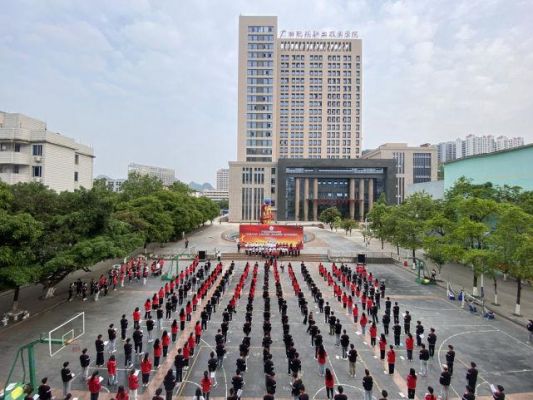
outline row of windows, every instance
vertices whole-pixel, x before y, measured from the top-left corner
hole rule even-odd
[[[247,62],[247,66],[250,67],[273,67],[274,62],[272,61],[256,61],[250,60]]]
[[[247,71],[247,75],[250,76],[272,76],[273,74],[273,70],[271,69],[248,69]]]
[[[274,46],[273,43],[248,43],[248,50],[273,50]]]
[[[247,102],[252,103],[258,102],[261,103],[272,103],[273,99],[273,96],[247,96]]]
[[[272,85],[273,83],[273,79],[271,78],[247,78],[247,83],[253,85],[259,84],[262,85]]]
[[[261,131],[247,130],[247,134],[246,132],[247,137],[256,138],[270,137],[272,136],[272,132],[270,131]]]
[[[247,110],[250,111],[272,111],[273,106],[271,105],[273,104],[248,104],[247,106]]]
[[[270,148],[247,148],[246,150],[246,154],[249,155],[272,155],[272,149]]]
[[[247,120],[272,120],[272,114],[268,113],[247,113]]]
[[[249,139],[246,141],[246,145],[249,146],[257,146],[261,147],[262,146],[271,147],[272,145],[272,140],[263,140]]]
[[[266,34],[263,34],[259,35],[248,35],[248,41],[251,42],[273,42],[274,40],[274,35]]]
[[[269,52],[248,52],[248,59],[269,59],[273,58],[273,53]]]
[[[248,32],[251,33],[269,33],[274,32],[274,27],[272,26],[248,26]]]
[[[247,128],[256,129],[271,129],[272,127],[272,123],[270,122],[247,122]]]
[[[248,86],[247,91],[247,93],[259,94],[269,94],[273,93],[273,89],[270,85],[270,87],[260,86],[259,87],[255,86]]]
[[[309,55],[309,60],[312,61],[322,61],[324,56],[320,55],[315,55],[311,54],[313,55]],[[292,55],[292,60],[295,61],[304,61],[305,59],[305,55]],[[341,61],[340,55],[329,55],[328,58],[329,61]],[[342,57],[342,61],[352,61],[352,56],[350,55],[343,55]],[[281,56],[281,60],[284,61],[289,61],[290,57],[288,57],[290,56],[285,54]],[[360,61],[360,57],[358,54],[356,57],[356,61]]]

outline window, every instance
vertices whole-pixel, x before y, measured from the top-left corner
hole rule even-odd
[[[8,145],[4,143],[3,143],[1,144],[0,145],[0,151],[7,151],[8,149]]]
[[[74,174],[74,181],[77,182],[78,182],[79,178],[78,180],[79,176],[77,171],[75,171]]]
[[[79,163],[79,155],[77,154],[76,153],[74,159],[75,165],[78,165]]]
[[[32,148],[32,155],[35,156],[42,156],[43,152],[43,146],[40,144],[36,145],[33,145]]]
[[[19,143],[15,143],[14,146],[14,152],[20,152],[21,150],[21,144]]]
[[[42,166],[32,166],[32,176],[35,177],[42,177]]]
[[[19,165],[13,165],[13,174],[18,174],[19,172]]]

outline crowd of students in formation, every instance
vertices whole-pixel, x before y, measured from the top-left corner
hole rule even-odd
[[[115,266],[108,270],[107,274],[103,274],[97,279],[92,279],[88,282],[84,282],[79,278],[74,282],[69,285],[68,294],[68,301],[72,301],[76,298],[86,301],[91,298],[95,301],[99,301],[100,295],[107,296],[110,290],[116,291],[119,288],[123,288],[126,284],[141,283],[145,285],[149,276],[159,276],[165,261],[161,259],[148,262],[144,256],[140,256],[131,259],[126,263],[121,264],[119,268]]]
[[[222,321],[215,335],[215,346],[211,346],[201,338],[230,283],[235,267],[233,261],[224,273],[221,261],[213,269],[210,261],[201,266],[197,258],[190,265],[148,298],[141,307],[135,307],[129,320],[124,313],[117,325],[110,323],[105,336],[101,334],[96,337],[94,354],[83,348],[79,360],[82,370],[81,378],[85,380],[92,400],[97,400],[104,380],[100,373],[101,368],[107,370],[107,387],[115,393],[115,400],[136,400],[141,386],[145,391],[153,376],[172,349],[177,348],[172,369],[167,370],[160,388],[155,389],[154,400],[163,400],[163,390],[166,400],[171,400],[202,340],[212,349],[194,397],[195,400],[209,400],[211,390],[217,385],[216,373],[223,365],[226,349],[227,334],[248,277],[251,273],[242,338],[229,393],[228,400],[240,400],[245,387],[244,379],[250,349],[254,302],[259,266],[257,261],[253,266],[246,264],[222,313]],[[360,264],[353,268],[332,264],[329,269],[320,263],[317,270],[333,296],[326,296],[340,304],[336,308],[326,300],[304,262],[300,266],[301,274],[321,316],[315,318],[290,262],[287,273],[314,351],[318,374],[324,379],[325,394],[328,399],[348,400],[341,383],[336,381],[335,372],[326,367],[328,358],[323,335],[331,335],[342,352],[342,359],[347,361],[349,377],[356,378],[358,353],[347,332],[355,332],[367,339],[372,348],[378,346],[380,359],[390,375],[396,374],[397,349],[404,344],[407,363],[412,363],[416,346],[419,368],[410,367],[406,378],[408,399],[414,399],[420,378],[428,375],[428,363],[433,359],[437,342],[436,330],[432,327],[427,331],[419,319],[412,330],[412,316],[407,309],[400,315],[400,306],[386,295],[386,285]],[[270,275],[273,275],[287,361],[287,372],[291,377],[291,394],[294,400],[309,400],[303,380],[300,355],[291,332],[287,302],[284,297],[276,258],[264,261],[262,339],[265,391],[264,400],[274,400],[277,385],[271,348],[271,323]],[[140,257],[130,261],[110,273],[110,280],[104,278],[103,287],[109,282],[123,286],[125,277],[131,280],[144,278],[149,265]],[[455,352],[453,345],[449,344],[439,379],[438,399],[447,400],[454,370]],[[462,400],[474,400],[478,374],[475,362],[471,362],[470,367],[466,372],[466,388]],[[127,385],[117,385],[117,340],[122,340],[124,367],[127,371]],[[69,362],[65,362],[61,371],[64,398],[71,399],[70,386],[74,376],[69,367]],[[373,400],[374,381],[369,370],[365,368],[361,383],[365,400]],[[47,383],[47,378],[43,378],[38,394],[41,400],[50,400],[53,394]],[[494,400],[505,399],[504,387],[491,385]],[[436,391],[431,385],[424,389],[424,400],[437,400]],[[343,326],[334,308],[348,314],[351,326]],[[150,265],[151,272],[157,274],[161,266],[158,261]],[[203,303],[199,318],[193,318],[198,308]],[[383,389],[380,400],[388,399],[388,393]],[[95,358],[95,368],[90,367],[92,354]],[[281,274],[285,273],[284,265],[280,265]],[[79,296],[84,296],[82,283]],[[206,301],[210,288],[213,292]],[[78,282],[74,287],[78,295]],[[382,331],[378,336],[378,325]]]

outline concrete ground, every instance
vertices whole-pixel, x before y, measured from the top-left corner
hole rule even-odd
[[[370,265],[368,269],[387,282],[387,295],[400,303],[401,311],[409,310],[415,322],[419,318],[427,330],[431,327],[436,328],[438,354],[431,364],[428,378],[420,377],[418,382],[417,397],[421,399],[428,383],[438,388],[439,363],[443,362],[447,344],[454,344],[457,354],[451,393],[453,398],[464,391],[466,365],[472,360],[477,362],[480,373],[478,392],[480,396],[489,395],[489,383],[502,384],[511,398],[533,398],[533,348],[525,343],[526,333],[524,329],[505,320],[486,321],[459,308],[457,302],[448,301],[441,288],[416,285],[412,273],[393,265]],[[60,371],[63,361],[70,360],[73,371],[79,375],[80,369],[78,360],[80,348],[88,347],[94,365],[94,341],[98,333],[105,334],[110,322],[118,325],[121,314],[125,313],[129,318],[135,306],[142,307],[144,300],[160,287],[160,279],[149,279],[147,286],[135,284],[110,294],[97,301],[62,303],[28,320],[0,331],[0,347],[2,351],[2,366],[0,370],[0,382],[4,382],[17,348],[81,311],[86,314],[86,333],[78,342],[50,358],[46,344],[36,348],[38,377],[49,376],[57,398],[61,396]],[[331,367],[336,377],[336,382],[344,385],[349,398],[361,398],[361,374],[366,365],[375,379],[374,397],[378,398],[377,389],[388,389],[390,399],[401,399],[405,394],[403,382],[411,365],[400,357],[396,365],[400,379],[395,379],[384,373],[384,366],[375,352],[369,345],[369,340],[358,333],[358,328],[341,310],[337,302],[331,298],[331,303],[359,353],[356,378],[349,378],[347,362],[340,359],[340,349],[335,346],[333,337],[328,336],[326,327],[320,316],[315,317],[323,333]],[[303,366],[303,380],[310,397],[325,399],[323,378],[318,375],[317,366],[288,277],[282,277],[281,281],[287,305],[291,329]],[[245,377],[246,385],[243,398],[260,398],[265,394],[261,347],[262,331],[262,289],[264,269],[260,265],[257,286],[252,329],[252,348]],[[224,362],[224,370],[217,373],[218,384],[212,392],[212,397],[221,398],[226,395],[226,387],[235,371],[235,361],[238,355],[237,347],[244,335],[242,331],[250,274],[238,307],[238,312],[230,326],[228,354]],[[281,319],[276,305],[274,280],[272,275],[270,281],[272,334],[273,338],[272,352],[277,378],[276,398],[290,398],[290,387],[286,359],[280,331]],[[191,396],[206,366],[210,349],[214,344],[214,335],[221,320],[221,308],[210,323],[199,353],[187,375],[188,382],[178,389],[180,396]],[[307,244],[305,253],[325,253],[329,249],[340,251],[359,251],[364,248],[362,244],[331,232],[314,228],[306,228],[315,234],[315,240]],[[221,238],[221,233],[239,227],[231,224],[216,224],[190,237],[190,246],[210,251],[215,248],[228,252],[235,252],[235,245]],[[326,297],[332,295],[319,276],[315,263],[308,266],[313,278]],[[299,284],[313,309],[311,294],[303,280],[297,260],[293,265]],[[221,304],[227,304],[231,291],[241,273],[245,262],[238,261],[230,289],[221,300]],[[77,377],[72,387],[81,399],[89,398],[82,383]],[[176,252],[183,248],[183,243],[166,245],[165,253]],[[117,355],[119,367],[123,366],[123,352],[119,342]],[[126,371],[119,371],[119,382],[124,382]],[[160,369],[156,374],[165,374]]]

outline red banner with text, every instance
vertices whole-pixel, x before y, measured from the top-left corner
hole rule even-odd
[[[304,235],[303,234],[303,226],[277,225],[267,225],[263,224],[251,225],[247,225],[241,224],[239,230],[239,241],[241,245],[251,245],[262,246],[267,245],[278,248],[287,248],[291,247],[299,249],[303,248]]]

